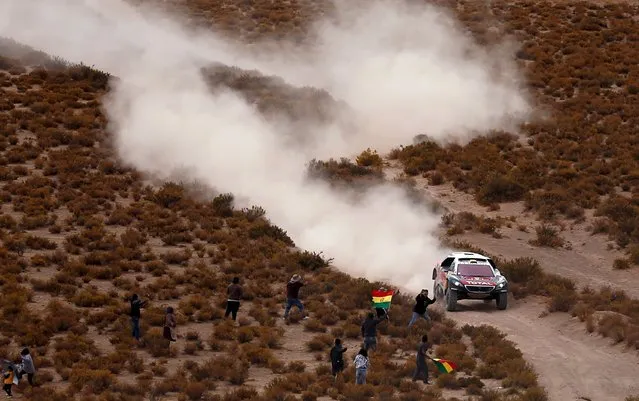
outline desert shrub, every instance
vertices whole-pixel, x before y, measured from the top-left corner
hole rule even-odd
[[[76,294],[71,298],[71,302],[78,306],[83,307],[101,307],[107,305],[110,301],[110,296],[106,294],[101,293],[96,290],[92,289],[83,289]]]
[[[315,319],[310,319],[305,322],[304,326],[304,330],[306,331],[313,332],[325,333],[327,330],[325,326],[319,321]]]
[[[233,215],[234,207],[234,196],[229,193],[221,194],[215,197],[212,201],[211,205],[216,215],[222,217],[230,217]]]
[[[161,257],[164,262],[168,264],[172,264],[183,265],[187,264],[192,255],[192,251],[189,249],[185,249],[184,251],[178,252],[171,251],[164,253]]]
[[[169,208],[177,204],[180,200],[184,198],[184,188],[177,184],[172,182],[168,182],[163,185],[153,196],[153,201],[157,203],[163,207]]]
[[[295,246],[293,240],[288,236],[287,232],[279,227],[273,225],[267,221],[261,221],[252,225],[249,229],[248,234],[249,238],[253,239],[257,239],[263,237],[268,237],[281,242],[288,246]]]
[[[356,162],[358,166],[371,167],[381,167],[383,163],[382,159],[375,150],[368,148],[356,157]]]
[[[505,335],[493,327],[485,325],[479,326],[464,325],[461,330],[470,337],[475,351],[484,364],[478,368],[479,375],[483,378],[489,378],[500,379],[505,387],[525,388],[529,388],[537,385],[537,378],[533,370],[524,360],[522,354],[514,345],[511,341],[505,339]]]
[[[307,269],[312,271],[329,266],[333,259],[331,258],[327,259],[322,256],[322,252],[317,253],[315,252],[303,251],[298,253],[297,254],[297,261],[298,265],[305,269]]]
[[[620,258],[616,258],[613,262],[613,266],[612,264],[613,269],[618,270],[626,270],[631,268],[631,265],[628,259]]]
[[[324,351],[329,348],[333,344],[333,339],[331,335],[325,334],[314,335],[309,341],[305,342],[307,347],[310,351],[315,352]]]
[[[554,248],[563,246],[564,240],[560,236],[557,230],[551,226],[546,224],[544,224],[535,228],[536,236],[535,240],[531,240],[531,244],[539,246],[548,247]]]
[[[314,159],[309,162],[307,168],[308,176],[314,179],[319,179],[326,180],[332,183],[343,182],[348,183],[352,183],[357,179],[367,178],[378,179],[382,178],[382,171],[378,168],[355,164],[346,158],[342,158],[338,161],[331,158],[326,161],[321,161]],[[369,157],[364,157],[361,161],[371,162],[375,163],[375,158],[373,154]]]
[[[533,386],[526,389],[521,395],[520,399],[523,401],[548,401],[549,398],[546,391],[542,388],[537,386]]]
[[[78,391],[85,388],[89,388],[92,393],[96,394],[100,394],[108,389],[115,384],[116,380],[113,374],[107,370],[96,370],[88,369],[85,367],[77,366],[72,369],[69,377],[69,381],[72,387]]]
[[[479,203],[483,205],[489,205],[495,203],[509,202],[521,200],[526,192],[526,188],[509,177],[500,175],[497,175],[489,180],[478,190],[476,197]]]
[[[169,356],[169,342],[163,338],[163,334],[162,329],[153,327],[143,333],[143,339],[150,354],[154,357],[162,357]]]

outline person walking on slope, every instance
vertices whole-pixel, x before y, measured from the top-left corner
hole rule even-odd
[[[377,346],[377,325],[382,322],[389,319],[387,314],[385,318],[376,318],[373,312],[369,312],[366,318],[363,322],[361,326],[361,332],[363,339],[363,348],[366,350],[372,349],[371,350],[375,351]]]
[[[344,368],[344,364],[343,355],[347,348],[342,346],[341,338],[336,338],[334,343],[334,347],[330,350],[330,356],[332,368],[332,374],[336,380],[338,373],[342,372]]]
[[[303,320],[308,318],[305,313],[304,306],[299,298],[299,294],[300,288],[305,285],[302,281],[302,277],[298,274],[294,274],[291,278],[287,284],[287,300],[284,315],[284,319],[287,320],[289,316],[290,311],[293,306],[297,307],[303,315]]]
[[[354,362],[356,373],[356,384],[366,384],[366,380],[367,372],[370,366],[370,362],[368,357],[368,353],[366,349],[362,348],[356,356]]]
[[[140,328],[139,324],[140,316],[140,309],[145,306],[146,302],[141,300],[137,294],[133,294],[130,301],[130,313],[132,325],[132,335],[139,343],[140,337]]]
[[[34,386],[34,382],[35,368],[33,360],[31,355],[29,349],[25,347],[21,352],[22,365],[21,370],[19,374],[20,377],[26,373],[28,379],[28,383],[32,386]]]
[[[242,288],[239,284],[239,277],[234,277],[231,284],[227,287],[227,297],[228,295],[225,317],[226,318],[230,315],[232,316],[232,320],[236,320],[237,315],[240,305],[240,301],[243,293]]]
[[[177,320],[174,311],[173,307],[168,306],[166,309],[165,322],[163,330],[163,337],[168,341],[169,351],[171,342],[177,341],[176,331]]]
[[[432,299],[428,298],[428,289],[422,289],[420,293],[415,298],[416,302],[414,306],[412,316],[407,328],[410,328],[417,320],[420,317],[424,319],[429,322],[431,321],[429,314],[428,316],[427,307],[436,302],[436,299]]]
[[[428,340],[428,336],[423,334],[422,339],[417,351],[416,360],[416,368],[413,375],[412,381],[414,382],[418,380],[419,378],[423,378],[423,382],[426,384],[430,384],[429,380],[428,367],[426,363],[427,353],[431,353],[431,346]]]

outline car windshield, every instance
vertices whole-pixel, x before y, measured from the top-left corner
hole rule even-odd
[[[494,277],[494,275],[490,265],[484,264],[459,264],[457,267],[457,273],[462,276],[485,277]]]

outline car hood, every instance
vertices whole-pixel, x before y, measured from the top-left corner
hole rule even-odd
[[[463,285],[496,285],[498,281],[496,277],[484,277],[464,276],[458,275],[456,276]]]

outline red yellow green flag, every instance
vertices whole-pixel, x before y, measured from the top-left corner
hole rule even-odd
[[[388,309],[390,306],[392,298],[394,292],[391,290],[384,290],[386,291],[378,290],[372,290],[372,299],[373,307],[376,308]]]
[[[433,361],[435,365],[441,373],[450,373],[454,371],[458,367],[454,363],[448,360],[441,359],[437,358],[433,358],[432,361]]]

